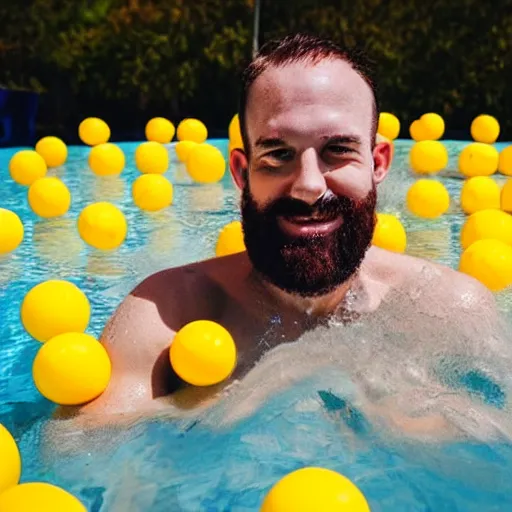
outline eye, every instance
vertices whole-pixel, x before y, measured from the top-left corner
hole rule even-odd
[[[335,144],[329,144],[326,148],[326,150],[332,154],[336,155],[340,155],[349,153],[353,153],[355,150],[349,147],[343,145]]]
[[[288,162],[293,160],[294,154],[291,149],[284,148],[280,148],[272,151],[264,155],[265,158],[280,162]]]

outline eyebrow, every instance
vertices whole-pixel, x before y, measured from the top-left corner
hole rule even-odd
[[[284,140],[280,138],[269,138],[262,137],[258,138],[255,144],[257,147],[261,147],[267,149],[278,147],[282,146],[286,144]]]
[[[361,139],[359,136],[353,135],[336,135],[332,136],[323,136],[322,139],[327,140],[332,143],[345,144],[350,144],[361,145],[362,143]]]

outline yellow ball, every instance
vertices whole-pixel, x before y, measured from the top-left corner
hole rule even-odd
[[[419,120],[421,124],[421,133],[425,138],[425,140],[436,140],[440,139],[443,135],[445,130],[445,124],[443,118],[439,115],[435,113],[426,113],[421,116]]]
[[[101,176],[119,175],[123,170],[125,166],[125,157],[124,153],[120,147],[112,143],[102,143],[91,148],[88,159],[89,166],[96,175]]]
[[[478,142],[470,144],[463,149],[459,156],[459,168],[461,173],[468,177],[479,176],[489,176],[493,174],[497,171],[499,159],[499,153],[493,146]]]
[[[501,190],[500,203],[501,209],[507,213],[512,214],[512,179],[508,179],[503,186]]]
[[[512,176],[512,145],[511,145],[504,148],[501,152],[499,156],[498,171],[502,174],[509,176]]]
[[[31,150],[22,150],[14,154],[9,163],[9,169],[12,179],[19,184],[29,186],[36,180],[45,176],[47,172],[47,166],[45,161],[42,156],[35,151]]]
[[[373,235],[372,244],[378,247],[391,251],[401,253],[405,251],[407,243],[407,238],[405,230],[399,219],[394,215],[382,213],[377,213],[377,223]]]
[[[421,120],[416,120],[411,123],[411,124],[409,128],[409,132],[412,139],[417,142],[423,141],[428,139],[427,138],[426,134],[424,131],[423,126],[420,121]]]
[[[463,250],[467,248],[476,241],[482,239],[497,239],[512,246],[512,216],[500,210],[489,209],[487,210],[481,210],[468,217],[461,230],[460,239]]]
[[[229,332],[219,324],[208,320],[198,320],[187,324],[176,333],[170,348],[170,362],[177,375],[187,383],[197,386],[209,386],[221,382],[230,376],[235,367],[237,355],[235,343]]]
[[[214,183],[220,181],[224,175],[226,167],[226,162],[223,155],[220,150],[215,147],[208,144],[201,144],[193,148],[189,154],[186,164],[188,173],[195,182],[202,183]]]
[[[17,214],[9,210],[0,207],[0,254],[6,254],[16,249],[20,245],[23,240],[24,234],[24,227],[20,219]]]
[[[379,118],[377,132],[390,140],[394,140],[398,137],[400,130],[400,122],[396,116],[390,113],[384,112],[380,112]]]
[[[287,475],[275,484],[265,498],[260,512],[370,512],[369,506],[363,494],[349,479],[334,471],[322,468],[310,467],[297,470]]]
[[[448,210],[450,203],[449,193],[443,184],[435,180],[421,179],[414,183],[407,192],[406,201],[408,209],[414,214],[420,217],[432,219],[440,216]]]
[[[459,270],[477,279],[493,291],[500,291],[512,285],[512,247],[502,241],[493,239],[482,239],[473,243],[465,250],[461,256],[459,266]]]
[[[473,120],[471,126],[471,135],[475,141],[488,144],[493,144],[498,138],[500,131],[500,126],[496,118],[488,115],[480,115]]]
[[[24,483],[11,488],[0,495],[0,512],[87,512],[85,506],[75,497],[63,489],[47,483],[33,482],[35,483]]]
[[[98,118],[91,117],[82,121],[79,126],[79,137],[84,143],[90,146],[94,146],[108,142],[111,134],[110,129],[106,122]]]
[[[235,114],[230,123],[228,131],[229,135],[229,143],[231,149],[243,149],[243,142],[241,133],[239,117],[238,114]]]
[[[157,142],[161,144],[165,144],[170,143],[174,136],[175,132],[175,128],[172,122],[167,119],[161,117],[157,117],[150,120],[147,124],[145,130],[145,134],[148,141],[152,141]]]
[[[216,250],[216,256],[219,257],[246,251],[241,221],[233,221],[222,228],[217,241]]]
[[[132,187],[132,195],[134,202],[140,209],[148,211],[157,211],[167,207],[172,203],[173,195],[173,187],[170,181],[163,176],[158,174],[145,174],[136,179]]]
[[[165,146],[157,142],[151,141],[142,143],[138,146],[135,152],[135,162],[138,170],[144,174],[163,174],[168,170],[169,164],[169,159],[168,152]]]
[[[26,294],[21,307],[21,318],[23,325],[29,334],[38,341],[44,342],[57,335],[67,332],[83,332],[87,328],[90,318],[90,305],[86,296],[77,286],[70,282],[61,280],[48,280],[35,286]]]
[[[416,142],[411,148],[409,157],[411,169],[420,174],[430,174],[439,172],[448,165],[448,153],[446,148],[440,141],[427,140]]]
[[[500,186],[491,178],[487,176],[476,176],[466,180],[463,185],[460,198],[461,206],[464,212],[470,215],[480,210],[489,209],[500,209]]]
[[[117,248],[124,242],[127,232],[127,223],[124,214],[113,204],[106,202],[97,202],[85,207],[80,214],[78,220],[78,230],[81,237],[86,243],[98,249],[105,250],[109,250]]]
[[[177,129],[177,136],[178,140],[183,141],[187,140],[196,142],[197,143],[202,143],[206,141],[208,134],[206,126],[202,122],[197,119],[188,118],[181,121]]]
[[[178,160],[184,163],[186,162],[191,151],[194,148],[199,144],[195,142],[191,141],[184,140],[186,141],[181,141],[177,142],[175,147],[176,153]]]
[[[0,451],[2,459],[0,466],[0,494],[7,489],[18,484],[21,473],[21,459],[18,447],[14,439],[8,430],[0,423]]]
[[[36,152],[42,156],[48,167],[57,167],[62,165],[67,161],[68,151],[66,144],[59,138],[51,136],[47,136],[38,141],[35,147]]]
[[[28,193],[28,201],[31,208],[38,216],[45,218],[50,218],[64,215],[69,210],[71,203],[71,195],[67,187],[62,181],[55,177],[45,177],[37,180],[30,187]]]
[[[102,344],[90,335],[84,333],[66,332],[50,339],[40,348],[34,360],[33,367],[33,377],[35,385],[41,394],[49,400],[60,405],[77,405],[89,402],[104,392],[108,385],[111,375],[111,363],[108,355]]]

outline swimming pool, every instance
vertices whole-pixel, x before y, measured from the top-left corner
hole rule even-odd
[[[368,429],[364,421],[349,422],[341,412],[343,399],[328,391],[332,377],[328,372],[300,383],[265,402],[264,406],[227,428],[211,428],[216,413],[206,422],[155,420],[138,424],[129,430],[107,431],[103,438],[75,453],[50,453],[41,442],[41,432],[54,407],[39,395],[31,379],[31,364],[39,345],[25,333],[18,316],[22,298],[32,286],[45,279],[60,278],[75,282],[91,300],[92,316],[88,332],[99,337],[104,323],[127,292],[145,276],[159,269],[212,257],[217,236],[221,226],[238,217],[238,195],[227,172],[222,182],[212,185],[193,185],[169,145],[172,163],[168,176],[174,184],[174,205],[164,212],[149,214],[139,211],[131,201],[130,186],[139,174],[132,163],[136,144],[120,144],[129,162],[121,177],[97,178],[87,167],[88,147],[71,147],[65,167],[48,172],[63,179],[74,197],[70,213],[56,220],[39,220],[28,207],[25,188],[13,183],[7,172],[9,158],[18,149],[0,150],[2,207],[14,210],[25,224],[25,241],[13,255],[0,261],[0,420],[18,439],[24,463],[22,481],[43,480],[58,484],[77,495],[91,511],[167,510],[172,511],[257,511],[265,491],[283,475],[305,465],[318,465],[338,470],[354,481],[367,496],[373,511],[478,511],[512,510],[512,445],[471,441],[454,444],[432,444],[385,439]],[[435,221],[415,219],[403,209],[406,191],[415,178],[408,170],[407,157],[412,141],[396,141],[393,171],[379,189],[379,210],[399,215],[408,233],[408,254],[429,258],[456,268],[460,251],[458,235],[464,218],[457,203],[462,182],[456,175],[457,157],[465,142],[445,141],[450,157],[449,167],[442,178],[453,200],[449,213]],[[76,215],[88,203],[101,200],[110,201],[120,206],[128,219],[129,231],[125,244],[114,253],[99,253],[86,247],[75,230]],[[511,316],[510,294],[498,296],[505,314]],[[227,153],[227,140],[210,141]],[[350,381],[345,386],[350,395]]]

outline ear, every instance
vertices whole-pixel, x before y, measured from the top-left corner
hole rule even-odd
[[[393,154],[393,143],[388,140],[383,140],[378,138],[375,146],[373,150],[374,172],[374,180],[377,185],[384,180],[388,173],[391,165]]]
[[[236,148],[231,151],[229,161],[232,178],[236,186],[241,190],[244,186],[247,179],[248,164],[248,160],[246,155],[244,151],[240,148]]]

